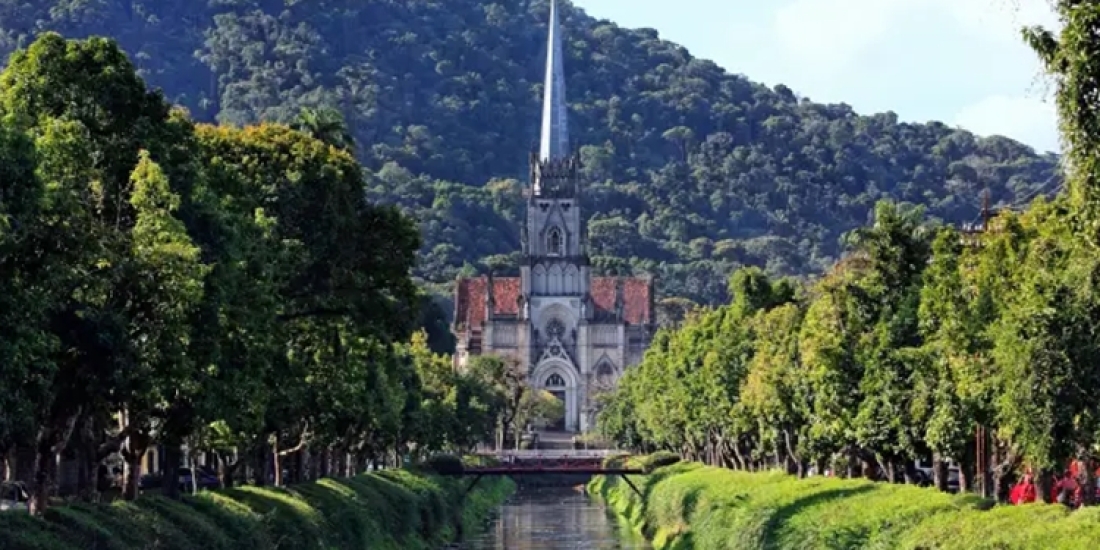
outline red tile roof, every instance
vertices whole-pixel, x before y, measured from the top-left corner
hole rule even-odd
[[[626,321],[632,325],[647,324],[652,319],[650,309],[650,280],[638,278],[628,278],[623,280],[624,287],[623,292],[624,306],[623,315]]]
[[[455,323],[460,327],[470,326],[479,327],[484,323],[486,312],[486,292],[488,288],[488,277],[482,276],[474,278],[464,278],[457,281],[455,300]],[[520,294],[521,284],[520,277],[493,277],[494,314],[503,315],[518,315],[519,308],[517,300]]]
[[[590,283],[590,294],[594,305],[597,311],[614,313],[616,300],[616,283],[621,282],[623,289],[623,316],[627,323],[635,325],[648,323],[652,320],[650,288],[650,283],[648,279],[642,278],[593,277]]]
[[[653,321],[652,302],[650,280],[642,278],[592,277],[590,291],[593,304],[597,312],[614,314],[616,298],[616,282],[620,280],[623,288],[623,316],[629,324],[646,324]],[[456,284],[455,295],[455,325],[457,329],[471,328],[479,329],[485,321],[486,296],[489,280],[487,276],[459,279]],[[518,277],[493,277],[494,315],[517,315],[519,311],[519,301],[521,282]]]

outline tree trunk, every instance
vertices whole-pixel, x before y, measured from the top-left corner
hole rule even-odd
[[[297,452],[296,473],[296,482],[301,483],[308,481],[308,477],[310,461],[310,452],[308,447],[306,447]]]
[[[1090,506],[1094,504],[1096,499],[1096,485],[1095,470],[1089,449],[1084,447],[1078,447],[1076,461],[1078,474],[1077,479],[1078,484],[1082,487],[1081,496],[1081,506]]]
[[[804,477],[805,463],[804,461],[795,450],[796,444],[791,440],[793,440],[790,429],[784,429],[783,431],[785,451],[791,461],[796,465],[798,477]]]
[[[991,451],[992,439],[990,435],[989,430],[980,426],[978,436],[979,449],[976,453],[977,471],[976,476],[981,486],[981,493],[984,498],[993,498],[995,495],[994,485],[993,460],[993,454]]]
[[[77,494],[80,499],[91,502],[95,496],[94,475],[96,459],[95,459],[94,450],[89,451],[89,446],[86,441],[80,441],[76,448],[77,486]]]
[[[974,489],[975,455],[975,447],[969,444],[964,446],[963,451],[959,459],[957,466],[959,470],[959,493],[962,494],[970,492]]]
[[[849,479],[855,478],[857,470],[858,464],[855,451],[853,448],[848,448],[846,455],[846,471],[845,476]]]
[[[48,506],[48,500],[53,490],[56,474],[56,455],[50,452],[53,447],[48,441],[39,443],[36,450],[35,459],[35,471],[34,484],[30,493],[29,512],[34,515],[41,515]]]
[[[142,474],[142,467],[141,462],[145,452],[144,448],[139,449],[132,447],[123,452],[124,464],[124,483],[123,498],[131,501],[137,499],[140,493],[140,481]],[[164,478],[163,483],[167,484],[171,481]]]
[[[167,498],[174,500],[178,500],[180,496],[180,479],[179,472],[182,459],[181,441],[176,438],[163,442],[165,465],[163,473],[163,483],[162,494]],[[192,468],[191,474],[193,487],[198,473]]]
[[[253,484],[258,487],[266,487],[269,483],[270,469],[271,445],[267,442],[266,438],[261,438],[262,440],[257,443],[253,451]]]
[[[12,463],[14,456],[14,447],[4,448],[0,454],[0,477],[0,481],[5,482],[12,481],[14,473]]]
[[[947,462],[943,460],[941,456],[935,455],[933,459],[933,465],[932,469],[933,475],[933,483],[936,489],[942,492],[948,492],[948,466]]]
[[[219,452],[216,455],[218,463],[218,473],[220,485],[224,488],[232,488],[235,484],[236,472],[241,464],[241,460],[238,455],[235,460],[231,462],[228,457]]]
[[[123,442],[120,452],[124,460],[124,484],[123,497],[127,500],[134,500],[140,495],[140,479],[142,475],[142,469],[141,462],[151,443],[151,438],[148,431],[144,429],[147,425],[138,419],[132,417],[131,412],[124,408],[118,414],[118,423],[120,432],[129,432]],[[164,483],[170,482],[165,478]]]
[[[29,512],[33,515],[41,515],[48,506],[48,500],[54,489],[57,469],[57,457],[64,449],[70,438],[81,412],[79,408],[67,417],[57,414],[53,415],[54,422],[39,429],[35,442],[34,479],[30,492]]]
[[[1046,470],[1037,476],[1035,481],[1038,500],[1048,504],[1052,502],[1053,476],[1053,472]]]
[[[278,435],[272,438],[273,442],[271,448],[271,458],[273,473],[273,485],[276,487],[282,487],[284,483],[282,472],[283,467],[280,452],[279,438]]]
[[[740,446],[735,443],[730,445],[730,446],[734,453],[734,455],[738,465],[738,469],[744,471],[749,469],[749,465],[742,454],[740,450]]]
[[[198,458],[194,452],[188,452],[188,466],[192,473],[190,486],[187,488],[191,495],[198,492],[199,488],[198,486],[199,478],[198,471],[199,473],[199,462]]]
[[[331,457],[331,448],[326,446],[321,452],[320,460],[318,462],[318,468],[319,470],[318,479],[330,477]]]

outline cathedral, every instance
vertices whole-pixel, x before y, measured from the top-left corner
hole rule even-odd
[[[587,431],[593,427],[597,394],[612,389],[625,368],[640,362],[655,330],[653,278],[593,277],[590,272],[582,185],[579,179],[579,157],[570,149],[560,27],[556,2],[551,0],[548,47],[539,151],[531,154],[525,225],[520,228],[523,259],[519,277],[484,276],[456,281],[453,331],[457,338],[455,366],[462,369],[471,355],[490,354],[513,358],[527,374],[532,389],[545,389],[565,402],[564,424],[557,427],[570,432]]]

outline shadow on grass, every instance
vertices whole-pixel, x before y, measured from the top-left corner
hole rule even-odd
[[[114,537],[112,532],[98,523],[95,518],[74,507],[59,507],[55,508],[48,508],[43,515],[44,519],[60,528],[63,539],[74,547],[100,550],[117,549],[121,550],[125,547]]]
[[[764,548],[771,550],[781,550],[779,537],[783,524],[807,509],[831,501],[849,497],[872,491],[876,488],[872,484],[848,488],[830,489],[797,499],[789,504],[778,508],[765,524],[762,535]]]
[[[3,517],[4,523],[0,530],[0,548],[33,548],[42,550],[63,549],[70,548],[69,541],[74,537],[67,533],[63,527],[52,522],[39,521],[28,514],[18,513],[7,513]]]
[[[698,487],[693,487],[684,495],[682,502],[682,514],[684,521],[690,523],[701,494],[702,489]]]
[[[273,545],[267,533],[260,525],[263,519],[248,506],[219,493],[211,492],[202,492],[196,495],[185,496],[182,503],[196,513],[209,521],[233,541],[235,548],[269,548]]]
[[[159,496],[141,498],[136,504],[155,521],[165,525],[169,525],[188,541],[193,548],[205,550],[216,550],[237,548],[232,539],[211,520],[185,504]]]
[[[347,484],[333,479],[325,479],[314,483],[298,485],[290,488],[312,507],[320,512],[331,536],[344,544],[365,544],[376,541],[380,536],[380,527],[377,522],[377,514],[373,513],[369,503]]]
[[[282,489],[251,487],[241,487],[224,490],[223,495],[246,505],[255,513],[261,516],[267,531],[272,537],[272,542],[276,547],[302,549],[315,548],[326,538],[322,528],[322,522],[319,514],[304,501],[287,491]]]
[[[383,472],[379,472],[374,475],[343,479],[344,483],[365,495],[378,495],[366,497],[386,505],[379,507],[377,511],[385,518],[383,522],[389,534],[396,540],[402,541],[408,537],[416,535],[420,521],[420,515],[417,505],[417,496],[413,491],[392,479]]]

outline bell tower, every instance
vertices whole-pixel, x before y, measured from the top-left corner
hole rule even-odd
[[[557,2],[552,0],[550,4],[550,15],[539,150],[530,156],[530,183],[527,191],[526,220],[522,233],[524,260],[522,268],[523,292],[527,297],[585,297],[589,290],[586,228],[581,213],[581,192],[579,178],[579,158],[571,149],[567,116],[561,32]]]
[[[585,400],[585,371],[581,358],[587,345],[587,325],[590,287],[586,229],[581,212],[582,198],[579,177],[579,159],[570,145],[559,6],[556,0],[550,0],[550,7],[540,140],[539,148],[531,154],[525,221],[521,231],[524,259],[521,265],[521,290],[529,305],[530,315],[524,327],[529,380],[533,387],[549,391],[564,401],[566,412],[564,428],[572,432],[580,427],[580,410]]]

